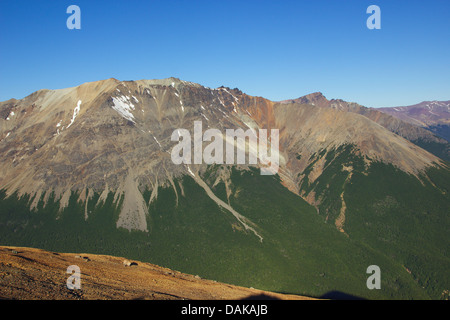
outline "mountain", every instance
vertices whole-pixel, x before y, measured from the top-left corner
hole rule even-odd
[[[430,126],[440,124],[450,124],[450,101],[425,101],[414,105],[384,108],[377,108],[381,111],[392,115],[405,121],[422,126]]]
[[[450,101],[425,101],[414,105],[385,108],[378,108],[378,110],[391,115],[402,120],[425,128],[433,132],[437,135],[449,141],[450,141]]]
[[[450,172],[448,163],[392,130],[393,117],[386,115],[386,127],[366,115],[337,108],[317,106],[315,100],[276,102],[225,87],[211,88],[174,78],[158,80],[121,81],[112,79],[88,83],[72,88],[53,90],[40,90],[20,100],[10,100],[0,103],[0,203],[0,245],[34,247],[63,252],[84,252],[124,256],[228,283],[271,291],[318,297],[337,291],[364,298],[445,298],[450,282],[447,271],[449,266],[448,245]],[[280,146],[270,154],[272,162],[278,157],[278,166],[273,175],[260,174],[268,167],[259,153],[259,162],[234,164],[239,157],[235,155],[230,163],[210,164],[195,159],[199,147],[205,150],[213,144],[212,139],[200,141],[194,132],[201,126],[201,132],[215,128],[214,143],[228,147],[227,130],[268,129],[269,139],[257,138],[268,146]],[[186,132],[194,136],[190,163],[175,164],[172,150],[181,143],[176,138]],[[366,285],[368,265],[378,265],[382,271],[382,290],[369,290]],[[402,134],[421,134],[430,139],[438,139],[425,130],[395,119]],[[253,145],[247,140],[246,154],[250,153]],[[279,141],[270,133],[278,129]]]
[[[280,101],[285,104],[294,103],[298,103],[311,104],[320,107],[331,108],[354,113],[360,114],[368,118],[384,127],[390,131],[397,134],[441,158],[450,162],[450,145],[448,137],[449,109],[448,102],[436,102],[424,103],[414,106],[408,107],[386,108],[368,108],[353,102],[349,102],[339,99],[328,100],[322,93],[317,92],[295,99]],[[423,121],[414,120],[413,115],[418,115],[423,114]],[[438,114],[433,114],[430,108],[435,108]],[[417,112],[417,109],[423,110],[426,109],[426,112]]]

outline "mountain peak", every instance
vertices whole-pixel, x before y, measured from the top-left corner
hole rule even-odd
[[[329,100],[321,93],[323,92],[314,92],[298,98],[296,99],[285,100],[280,102],[281,103],[293,103],[308,104],[316,106],[323,107],[328,106],[329,102]]]
[[[304,96],[305,97],[307,97],[313,99],[326,99],[326,98],[323,94],[323,93],[319,91],[320,92],[314,92]]]
[[[195,83],[179,79],[180,78],[172,77],[168,77],[170,78],[156,79],[145,79],[134,81],[136,83],[140,85],[147,86],[156,86],[154,85],[165,86],[170,87],[171,86],[177,89],[182,86],[189,86],[199,88],[203,87],[202,85]]]

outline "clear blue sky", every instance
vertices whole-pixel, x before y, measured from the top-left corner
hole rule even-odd
[[[372,107],[407,105],[427,100],[450,100],[450,0],[417,1],[413,0],[313,0],[156,0],[102,1],[96,0],[46,1],[0,0],[0,101],[12,98],[21,98],[39,89],[55,89],[75,86],[85,82],[113,77],[121,80],[158,79],[172,76],[211,87],[225,86],[236,87],[249,94],[276,100],[294,98],[320,90],[327,98],[340,98]],[[66,28],[67,6],[75,4],[81,8],[81,30],[70,30]],[[381,9],[381,30],[370,30],[366,27],[367,7],[376,3]]]

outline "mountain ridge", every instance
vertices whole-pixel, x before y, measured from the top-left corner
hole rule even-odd
[[[396,108],[368,108],[353,102],[348,102],[341,99],[333,99],[329,100],[320,92],[315,92],[296,99],[285,100],[279,102],[284,104],[301,103],[305,103],[324,108],[330,108],[360,114],[379,124],[394,133],[399,135],[422,148],[447,161],[450,161],[450,145],[449,141],[445,139],[445,135],[439,134],[438,130],[434,130],[429,128],[421,122],[408,120],[407,117],[396,116],[396,111],[388,112],[389,110],[393,110]],[[427,102],[423,102],[419,104],[411,107],[414,108]],[[445,125],[445,119],[443,123],[439,123],[439,125]]]
[[[435,100],[431,101],[424,101],[415,105],[385,108],[379,108],[379,110],[393,116],[406,122],[418,125],[432,132],[436,135],[450,142],[450,101],[438,101]]]
[[[327,148],[336,147],[343,143],[355,143],[365,155],[373,159],[381,159],[400,167],[405,171],[414,173],[429,165],[439,164],[440,160],[423,150],[398,138],[359,116],[347,115],[331,110],[319,110],[300,104],[279,104],[260,97],[247,96],[238,90],[222,87],[211,89],[189,82],[173,78],[158,80],[121,81],[112,78],[105,80],[92,82],[65,89],[37,91],[12,106],[10,102],[0,103],[0,110],[6,108],[11,116],[1,121],[0,132],[3,144],[1,149],[6,156],[2,161],[0,183],[10,194],[18,191],[20,196],[27,192],[35,198],[30,207],[34,209],[42,195],[46,200],[53,191],[61,201],[61,209],[65,207],[71,190],[83,190],[80,201],[88,200],[93,191],[116,190],[116,201],[121,194],[125,195],[123,214],[118,225],[140,230],[147,230],[144,217],[147,206],[139,194],[143,185],[170,184],[174,177],[188,173],[185,167],[173,165],[170,159],[170,131],[184,127],[192,128],[194,119],[205,121],[209,127],[224,128],[278,128],[281,133],[280,173],[286,185],[297,184],[289,176],[298,175],[295,159],[289,161],[289,152],[283,146],[295,144],[309,154],[320,145]],[[302,159],[299,164],[302,171],[309,164]],[[292,119],[301,119],[302,127],[298,130],[298,121],[290,123]],[[78,178],[74,181],[73,176],[66,174],[74,170]],[[119,171],[113,175],[109,174],[111,166]],[[143,163],[144,159],[151,159],[152,166]],[[15,129],[22,133],[25,127],[26,133],[17,135]],[[393,146],[385,145],[384,140],[390,141]],[[337,129],[337,122],[344,122],[338,125],[346,130]],[[315,137],[308,132],[318,132]],[[24,166],[33,169],[23,171]],[[356,130],[354,124],[362,125]],[[18,167],[17,162],[26,163]],[[351,133],[359,130],[360,135]],[[206,168],[200,165],[200,172]],[[384,145],[386,150],[378,149]]]
[[[117,225],[139,230],[146,230],[145,213],[147,207],[139,191],[143,186],[170,184],[174,177],[187,173],[185,167],[173,165],[170,159],[170,131],[187,126],[192,128],[194,119],[206,120],[208,127],[225,128],[278,128],[281,133],[280,173],[286,185],[291,186],[299,182],[288,177],[300,174],[309,164],[302,159],[298,165],[294,159],[288,163],[289,153],[283,146],[295,144],[311,155],[321,145],[326,148],[337,147],[344,143],[355,143],[363,154],[372,159],[381,159],[394,164],[407,172],[414,173],[429,165],[439,164],[441,160],[373,124],[364,117],[343,114],[338,111],[312,108],[302,104],[279,104],[260,97],[247,96],[238,90],[223,87],[211,89],[189,82],[173,78],[158,80],[121,81],[111,78],[106,80],[92,82],[65,89],[38,91],[21,100],[12,107],[10,102],[0,104],[0,109],[7,107],[10,116],[2,121],[0,129],[5,157],[2,161],[0,183],[10,194],[16,191],[21,195],[28,193],[35,197],[30,207],[34,209],[42,195],[46,200],[52,191],[60,201],[62,210],[66,205],[71,190],[84,190],[80,196],[81,201],[87,201],[92,191],[106,192],[113,189],[116,193],[116,201],[124,194],[123,213]],[[22,127],[26,128],[25,137],[15,134],[15,129],[24,132]],[[74,170],[78,178],[74,181],[73,176],[66,174]],[[327,101],[320,93],[312,96]],[[144,164],[145,159],[151,159],[151,166]],[[110,167],[119,171],[111,176]],[[302,125],[298,131],[298,120],[291,119],[300,119]],[[19,167],[16,162],[26,162]],[[23,166],[28,167],[33,170],[23,170]],[[391,141],[391,147],[383,141]],[[360,124],[360,128],[355,129],[355,124]]]
[[[414,105],[404,106],[390,107],[378,108],[379,110],[397,117],[405,121],[425,127],[440,124],[450,124],[450,100],[446,101],[441,101],[433,100],[431,101],[423,101]]]

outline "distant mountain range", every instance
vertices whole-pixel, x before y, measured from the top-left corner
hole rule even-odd
[[[403,120],[417,125],[424,126],[430,126],[440,124],[450,125],[450,101],[425,101],[423,102],[409,106],[394,107],[388,108],[377,108],[381,111],[395,116]]]
[[[318,297],[337,291],[364,298],[446,298],[450,284],[447,270],[450,266],[448,228],[450,178],[448,142],[428,130],[374,109],[339,100],[328,100],[320,93],[280,102],[248,95],[236,88],[211,88],[174,78],[158,80],[121,81],[109,79],[60,90],[40,90],[20,100],[11,99],[0,104],[0,245],[28,246],[63,252],[87,252],[130,257],[219,281],[266,290]],[[194,133],[194,123],[201,123],[203,131],[216,128],[223,135],[227,130],[279,130],[279,168],[276,175],[260,175],[261,164],[175,164],[170,154],[177,142],[172,138],[180,129]],[[382,290],[367,290],[367,266],[378,264],[382,271]],[[214,142],[227,142],[224,135],[215,138]],[[203,139],[202,149],[211,144]]]
[[[445,101],[423,102],[414,106],[406,107],[382,108],[367,108],[356,103],[348,102],[338,99],[327,100],[319,91],[296,99],[283,101],[280,103],[302,103],[311,104],[320,107],[331,108],[354,113],[360,114],[383,126],[390,131],[395,133],[416,144],[436,155],[448,161],[450,160],[450,138],[449,134],[450,114],[450,101]]]
[[[386,108],[379,108],[379,110],[402,120],[425,128],[433,132],[437,135],[449,141],[450,141],[450,101],[425,101],[415,105]]]

